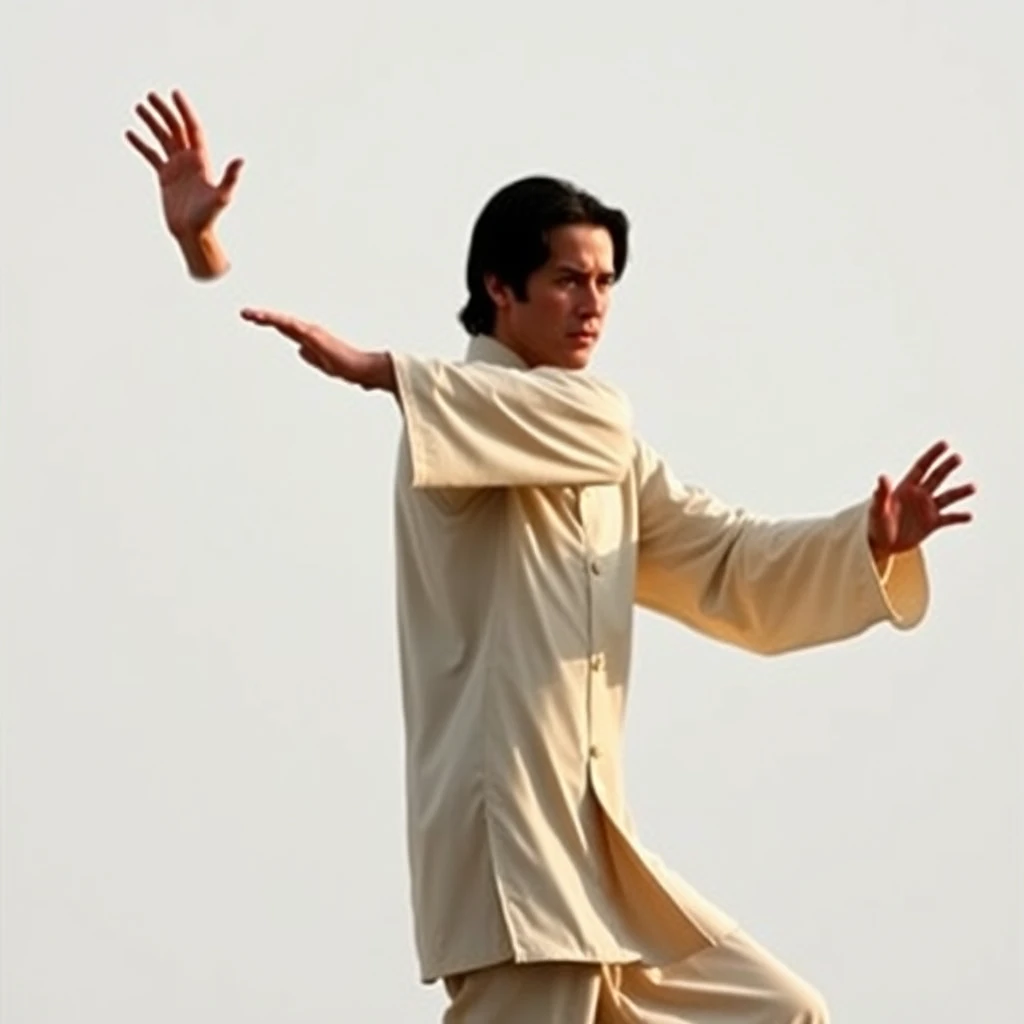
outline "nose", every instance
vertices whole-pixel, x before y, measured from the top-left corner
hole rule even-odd
[[[600,286],[597,282],[592,281],[580,289],[578,313],[581,317],[596,317],[602,314],[604,307],[605,297]]]

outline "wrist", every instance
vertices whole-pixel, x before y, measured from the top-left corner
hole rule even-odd
[[[199,280],[213,280],[225,274],[230,266],[229,262],[224,251],[212,230],[175,236],[189,272],[192,277]]]
[[[365,387],[369,390],[382,390],[392,393],[397,392],[397,381],[393,361],[389,351],[370,353],[370,360],[367,371]]]

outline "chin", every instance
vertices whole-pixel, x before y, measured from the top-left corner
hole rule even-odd
[[[569,369],[584,369],[590,363],[597,345],[597,338],[590,340],[577,340],[571,347],[564,351],[563,366]]]
[[[589,364],[592,357],[592,349],[588,349],[580,351],[574,351],[567,354],[562,364],[564,369],[577,370],[584,370]]]

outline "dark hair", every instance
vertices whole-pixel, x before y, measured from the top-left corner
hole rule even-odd
[[[470,334],[489,333],[495,328],[496,308],[485,287],[485,275],[492,274],[512,289],[517,298],[525,300],[527,278],[549,259],[549,233],[557,227],[573,224],[587,224],[605,228],[612,237],[616,281],[622,277],[627,261],[629,222],[624,212],[604,206],[596,197],[565,181],[539,175],[518,180],[500,189],[485,205],[473,227],[465,275],[470,298],[459,314],[459,320]]]

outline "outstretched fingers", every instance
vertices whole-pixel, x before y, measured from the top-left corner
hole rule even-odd
[[[135,114],[143,121],[168,157],[172,155],[176,148],[173,138],[167,129],[154,115],[144,103],[138,103],[135,108]]]
[[[198,150],[205,150],[205,135],[198,117],[188,100],[180,90],[173,90],[172,95],[172,100],[180,115],[184,127],[187,144],[192,148]]]
[[[946,480],[963,462],[962,457],[956,453],[952,453],[945,458],[922,479],[921,486],[934,494]]]
[[[277,327],[286,322],[292,322],[297,319],[286,314],[250,307],[244,307],[240,314],[243,319],[262,326],[273,326]]]
[[[314,331],[313,326],[291,315],[265,310],[246,307],[241,312],[242,319],[260,326],[265,326],[273,328],[285,336],[301,344],[308,344],[311,340]]]
[[[948,526],[964,524],[970,523],[973,519],[972,513],[968,512],[945,513],[938,517],[935,527],[937,529]]]
[[[180,150],[188,145],[185,129],[181,121],[162,98],[156,92],[150,92],[147,97],[150,103],[160,117],[175,148]]]
[[[972,496],[976,493],[976,488],[974,484],[964,484],[946,491],[940,494],[936,495],[935,500],[936,507],[941,510]]]
[[[153,169],[159,172],[163,166],[164,162],[158,152],[146,143],[133,131],[129,129],[125,133],[125,137],[130,145],[153,167]]]
[[[240,312],[243,319],[256,325],[270,327],[298,344],[297,355],[306,363],[330,375],[338,375],[332,364],[332,359],[325,343],[326,336],[321,328],[291,315],[265,310],[246,307]]]
[[[188,148],[203,152],[203,135],[198,120],[182,94],[176,90],[172,96],[177,113],[155,92],[147,93],[146,101],[136,104],[133,111],[145,125],[163,152],[163,156],[133,130],[127,130],[125,136],[130,145],[158,172],[166,161],[176,153]]]
[[[944,440],[935,443],[917,459],[908,472],[905,478],[905,482],[920,485],[939,457],[948,450],[948,443]]]

